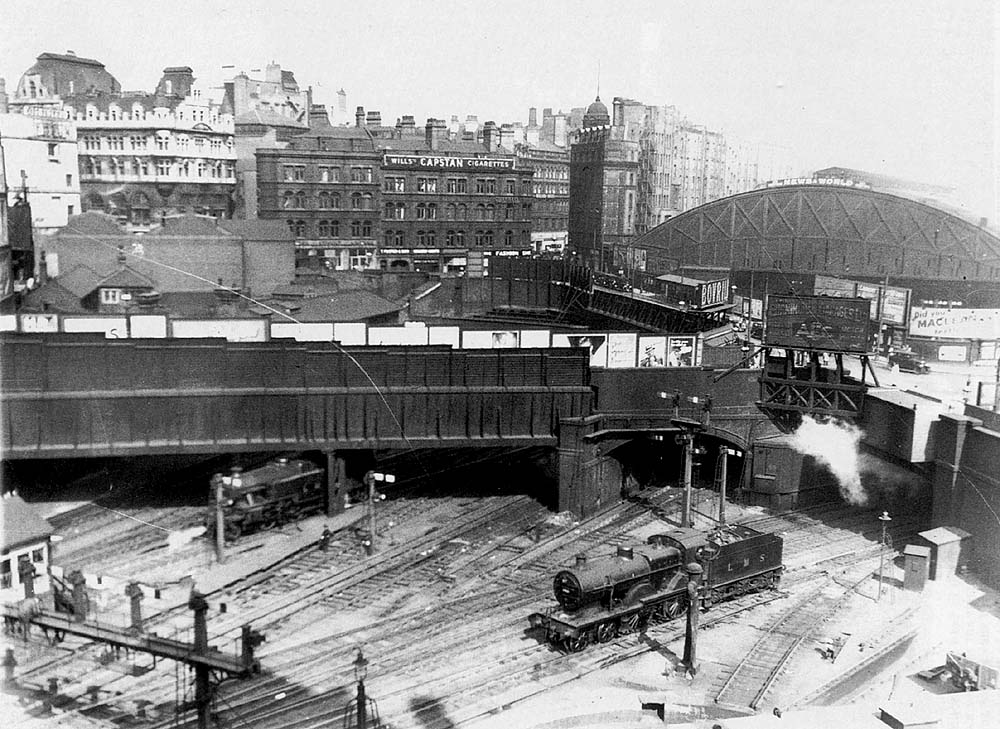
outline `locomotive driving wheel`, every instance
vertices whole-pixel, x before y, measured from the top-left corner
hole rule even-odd
[[[605,643],[614,639],[618,633],[618,626],[616,621],[608,621],[598,625],[596,629],[596,640],[600,643]]]
[[[586,632],[574,637],[566,637],[563,641],[563,646],[567,652],[573,653],[583,651],[590,643],[590,638],[589,633]]]
[[[621,629],[621,633],[633,632],[641,629],[648,621],[648,614],[637,612],[628,616],[622,620]]]
[[[673,620],[680,616],[685,611],[685,601],[683,597],[678,596],[670,599],[662,607],[662,613],[666,620]]]

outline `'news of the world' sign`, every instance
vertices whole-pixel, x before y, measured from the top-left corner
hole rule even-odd
[[[456,157],[425,155],[410,155],[384,154],[383,167],[395,169],[452,170],[482,171],[499,170],[511,170],[515,168],[514,159],[490,157]]]
[[[788,296],[770,295],[767,300],[764,343],[769,346],[802,350],[822,350],[863,354],[871,351],[870,301],[866,299],[813,296]]]

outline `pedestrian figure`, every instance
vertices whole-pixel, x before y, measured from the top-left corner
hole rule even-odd
[[[324,525],[323,531],[319,541],[319,546],[322,551],[327,552],[329,548],[330,543],[332,534],[329,529],[328,525]]]

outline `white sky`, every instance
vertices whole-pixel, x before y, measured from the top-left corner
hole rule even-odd
[[[652,104],[674,104],[695,123],[788,148],[805,170],[837,165],[958,186],[974,212],[996,219],[996,188],[997,4],[994,0],[666,0],[645,2],[621,0],[386,1],[300,0],[287,4],[254,0],[177,0],[153,3],[146,0],[6,0],[0,13],[0,73],[11,89],[41,51],[64,52],[100,59],[126,89],[153,89],[164,66],[190,65],[200,80],[216,84],[235,70],[262,69],[270,59],[293,71],[301,86],[313,85],[317,103],[333,104],[337,88],[345,88],[350,111],[357,105],[381,111],[384,124],[413,113],[419,126],[430,116],[478,114],[480,121],[527,121],[528,106],[562,108],[587,105],[594,98],[599,60],[603,101],[620,95]]]

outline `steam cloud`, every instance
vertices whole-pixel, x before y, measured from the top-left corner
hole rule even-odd
[[[836,479],[842,496],[849,503],[860,506],[867,504],[868,498],[861,481],[861,465],[858,446],[863,432],[852,424],[834,420],[826,423],[822,423],[805,414],[799,428],[793,433],[791,441],[793,447],[801,453],[812,456],[819,462],[827,466]]]
[[[200,536],[206,532],[206,526],[199,526],[170,532],[167,537],[168,552],[174,552],[179,550],[196,538]]]
[[[841,496],[852,505],[865,506],[872,494],[894,492],[903,487],[917,488],[919,478],[905,469],[859,451],[859,444],[863,434],[862,430],[853,424],[841,421],[819,422],[806,414],[800,426],[791,437],[791,446],[801,453],[812,456],[828,468],[837,480]]]

